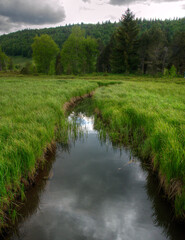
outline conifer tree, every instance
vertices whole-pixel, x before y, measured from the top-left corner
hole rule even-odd
[[[139,29],[138,28],[137,23],[133,14],[130,10],[131,9],[127,9],[127,10],[121,19],[121,26],[117,28],[116,32],[114,34],[114,42],[112,51],[111,56],[111,68],[113,72],[121,73],[126,72],[134,72],[138,67],[138,39],[137,41]]]
[[[183,28],[182,30],[177,32],[174,37],[171,48],[172,51],[171,54],[170,64],[172,65],[174,64],[177,69],[178,73],[184,75],[185,71],[185,31]]]

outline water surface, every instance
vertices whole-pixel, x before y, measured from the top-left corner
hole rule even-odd
[[[78,136],[75,140],[71,138],[68,145],[64,145],[58,143],[55,155],[43,172],[40,173],[37,184],[27,193],[27,202],[22,207],[19,213],[20,214],[19,221],[9,236],[4,239],[19,240],[86,240],[143,240],[184,239],[185,233],[183,225],[179,224],[172,220],[171,208],[162,197],[159,191],[157,179],[149,172],[145,168],[145,164],[135,157],[128,148],[112,146],[111,141],[107,139],[103,142],[99,137],[99,133],[94,128],[94,117],[86,114],[82,103],[82,108],[72,113],[69,117],[69,121],[75,118],[76,122],[81,125],[83,131],[87,133],[83,136]]]

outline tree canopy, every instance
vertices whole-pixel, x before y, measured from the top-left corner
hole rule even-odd
[[[59,49],[57,45],[49,35],[45,34],[38,37],[37,35],[34,39],[34,41],[32,45],[33,55],[33,60],[34,60],[37,67],[38,72],[45,73],[49,73],[49,71],[51,67],[51,65],[55,65],[55,62],[54,64],[58,51],[59,53]]]
[[[97,52],[97,45],[96,40],[89,37],[85,38],[85,33],[80,27],[76,26],[77,27],[74,27],[71,34],[64,44],[63,45],[61,52],[61,60],[63,68],[64,73],[69,74],[89,73],[95,71],[96,58]]]
[[[119,26],[116,31],[115,30],[113,45],[111,56],[111,67],[113,72],[123,73],[124,72],[132,72],[136,70],[138,66],[138,39],[137,39],[139,31],[137,23],[134,18],[134,14],[128,9],[127,10],[123,16],[122,16],[120,28]]]
[[[109,21],[104,23],[90,24],[81,24],[61,26],[61,27],[19,31],[14,33],[0,36],[0,43],[2,47],[1,56],[1,68],[8,69],[12,68],[12,62],[7,63],[6,55],[11,56],[21,55],[27,57],[31,57],[33,52],[33,57],[37,67],[38,72],[54,74],[71,73],[75,74],[82,73],[89,73],[95,71],[121,73],[127,72],[128,73],[159,74],[167,73],[170,68],[174,65],[178,74],[183,74],[185,69],[184,62],[184,50],[185,18],[170,20],[157,20],[135,19],[134,14],[128,9],[123,15],[119,23],[112,23]],[[35,65],[31,65],[28,72],[36,71]],[[4,64],[6,58],[6,68]],[[62,49],[60,53],[59,48]]]
[[[0,46],[0,71],[13,68],[11,58],[9,58],[2,50]]]

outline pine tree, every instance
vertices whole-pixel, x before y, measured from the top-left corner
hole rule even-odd
[[[172,44],[172,48],[171,46],[172,51],[171,55],[170,64],[172,65],[174,64],[177,69],[178,73],[182,74],[183,75],[185,71],[185,31],[184,29],[182,30],[177,32],[175,35]]]
[[[113,72],[121,73],[126,72],[134,72],[138,67],[138,32],[139,32],[136,20],[134,19],[135,17],[132,12],[128,8],[127,10],[121,19],[121,26],[117,28],[116,32],[114,33],[113,42],[114,42],[112,51],[111,56],[111,68]]]

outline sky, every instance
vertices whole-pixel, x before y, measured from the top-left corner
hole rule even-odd
[[[68,24],[79,23],[83,22],[86,23],[91,23],[104,22],[109,20],[112,22],[119,20],[128,7],[130,8],[137,18],[142,18],[151,19],[155,18],[160,19],[172,19],[177,17],[180,18],[185,17],[185,0],[0,0],[0,34],[8,33],[27,28],[31,29],[38,28],[61,26]]]

